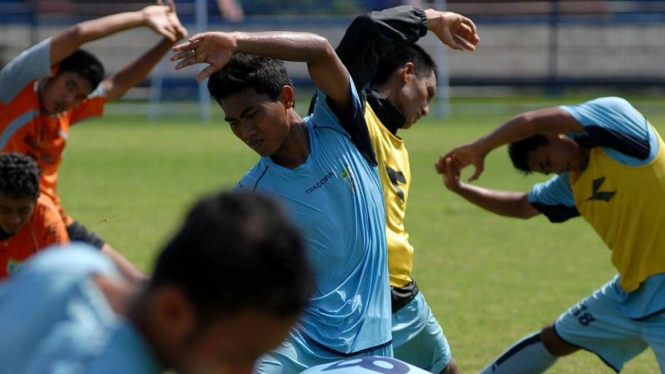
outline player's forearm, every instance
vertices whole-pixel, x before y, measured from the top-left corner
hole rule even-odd
[[[510,119],[488,134],[476,140],[475,145],[485,153],[487,153],[503,145],[504,145],[527,138],[538,133],[537,129],[531,122],[527,113],[524,113]]]
[[[114,100],[124,95],[127,91],[142,81],[166,53],[170,51],[174,43],[167,38],[163,38],[149,50],[125,67],[120,71],[104,81],[105,89],[108,101]]]
[[[530,218],[540,213],[536,209],[531,206],[527,199],[526,193],[522,192],[505,191],[489,189],[465,183],[460,183],[458,187],[451,190],[473,204],[488,211],[499,215],[516,218]]]
[[[146,19],[142,11],[128,12],[116,14],[80,23],[54,36],[51,41],[51,64],[54,65],[60,62],[75,51],[83,44],[87,42],[97,40],[115,33],[143,25]]]
[[[90,41],[99,39],[113,34],[118,32],[136,27],[142,26],[146,19],[142,11],[128,12],[116,14],[93,20],[83,22],[75,26],[70,29],[70,35],[82,44]]]
[[[475,145],[488,152],[500,146],[524,139],[539,134],[556,134],[575,133],[584,131],[584,126],[562,109],[557,107],[552,107],[523,113],[510,119],[489,134],[477,140]]]
[[[326,39],[318,35],[310,33],[294,32],[262,32],[254,33],[236,32],[232,34],[234,35],[236,42],[235,52],[262,55],[282,60],[289,61],[304,62],[310,64],[329,60],[331,55],[334,55],[334,51]]]

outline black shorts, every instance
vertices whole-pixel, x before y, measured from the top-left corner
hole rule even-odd
[[[402,287],[395,287],[391,286],[391,299],[392,313],[395,313],[401,309],[414,299],[418,295],[419,289],[414,281]]]
[[[100,249],[104,246],[105,242],[101,237],[94,232],[88,229],[77,221],[75,221],[67,227],[67,231],[69,235],[70,241],[78,241],[87,243],[92,245]]]

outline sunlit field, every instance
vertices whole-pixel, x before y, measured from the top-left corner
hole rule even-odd
[[[495,100],[454,102],[452,116],[441,120],[426,119],[402,134],[410,150],[413,180],[406,223],[416,250],[414,275],[445,331],[459,364],[466,373],[476,372],[517,339],[551,322],[562,312],[609,280],[614,274],[608,250],[587,224],[580,218],[561,224],[551,224],[543,216],[526,221],[495,216],[475,207],[447,191],[432,166],[438,156],[457,144],[474,139],[521,110],[561,103],[572,103],[586,98],[546,100],[526,98],[524,106],[517,106],[518,100],[512,99],[508,104]],[[218,108],[213,108],[213,121],[203,125],[192,115],[169,116],[156,122],[149,122],[142,116],[112,115],[75,126],[71,131],[61,173],[59,190],[67,212],[98,233],[143,270],[149,271],[153,256],[176,226],[191,203],[204,193],[233,186],[258,157],[232,135]],[[524,191],[544,177],[524,176],[513,170],[503,148],[491,154],[486,163],[486,171],[476,183],[488,187]],[[551,373],[613,373],[595,355],[581,352],[557,363]],[[635,105],[647,115],[655,127],[665,134],[665,101],[635,100]],[[652,352],[648,351],[626,366],[624,373],[658,373],[658,368]],[[180,103],[169,103],[170,114]]]

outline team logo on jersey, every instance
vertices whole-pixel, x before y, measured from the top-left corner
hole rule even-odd
[[[320,188],[330,181],[334,175],[335,174],[331,171],[330,171],[325,175],[315,184],[305,190],[306,194],[310,194],[316,190]]]
[[[390,181],[394,188],[396,189],[398,197],[403,201],[405,200],[404,192],[400,186],[399,187],[399,183],[405,184],[407,182],[405,177],[403,173],[399,171],[393,169],[386,165],[386,171]]]
[[[354,193],[357,192],[356,189],[357,188],[354,176],[353,175],[351,168],[347,165],[344,169],[341,175],[341,178],[346,182],[349,187]]]
[[[600,200],[608,203],[610,199],[615,195],[617,191],[600,191],[600,189],[605,180],[605,177],[601,177],[596,179],[592,181],[592,195],[588,199],[588,201],[596,200]]]

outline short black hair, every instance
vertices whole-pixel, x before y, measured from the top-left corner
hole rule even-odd
[[[93,90],[96,88],[103,79],[104,75],[104,68],[99,59],[92,54],[82,49],[79,49],[67,57],[60,63],[57,74],[60,74],[66,72],[73,72],[78,74],[89,82]]]
[[[396,70],[402,67],[409,62],[413,63],[414,67],[414,74],[419,78],[425,77],[434,72],[436,78],[438,81],[438,68],[432,57],[422,48],[415,44],[410,44],[399,48],[385,57],[381,58],[378,63],[377,70],[371,83],[379,85],[385,83]]]
[[[180,287],[192,303],[202,324],[249,309],[277,317],[295,317],[301,313],[310,296],[312,284],[312,276],[305,250],[304,242],[295,226],[291,224],[279,205],[268,197],[244,192],[221,192],[206,197],[198,202],[187,216],[183,225],[158,257],[151,281],[152,288],[168,285]]]
[[[36,201],[39,196],[39,183],[40,175],[39,168],[36,162],[30,156],[14,153],[0,154],[0,192],[12,198],[22,198],[29,197]]]
[[[211,95],[218,103],[222,100],[241,92],[249,88],[253,89],[257,94],[264,94],[269,96],[273,100],[277,100],[284,85],[293,86],[282,61],[268,57],[240,53],[236,53],[222,69],[212,74],[208,81],[208,88]]]
[[[528,164],[528,154],[533,151],[549,143],[547,137],[541,134],[537,134],[528,138],[518,141],[510,143],[508,147],[508,153],[514,167],[526,174],[532,173],[533,171]]]

